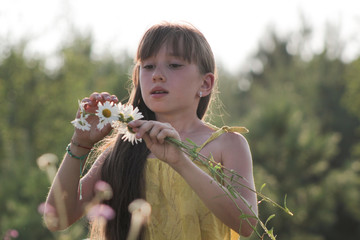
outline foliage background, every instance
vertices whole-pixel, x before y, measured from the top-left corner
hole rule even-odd
[[[339,29],[330,30],[322,52],[305,55],[308,40],[313,33],[311,27],[304,24],[302,28],[281,38],[270,29],[266,34],[266,40],[261,39],[256,53],[249,57],[249,68],[241,68],[235,73],[227,72],[218,62],[220,99],[223,104],[215,104],[209,121],[216,125],[243,125],[250,129],[250,133],[246,135],[253,153],[255,179],[257,187],[267,184],[263,192],[279,203],[287,194],[287,205],[294,213],[293,218],[265,203],[260,203],[260,217],[265,220],[275,212],[276,217],[267,224],[273,228],[279,239],[295,240],[300,239],[315,240],[360,239],[360,128],[360,57],[351,62],[340,61],[341,50],[346,42],[339,39]],[[93,42],[91,35],[79,34],[74,30],[71,41],[64,44],[58,53],[61,63],[57,69],[47,70],[44,58],[25,55],[26,41],[16,43],[2,42],[0,46],[0,135],[0,238],[4,236],[8,229],[19,230],[19,239],[80,239],[86,237],[87,223],[83,219],[63,233],[51,233],[43,227],[41,216],[37,212],[38,205],[44,201],[50,184],[44,172],[38,169],[35,159],[47,152],[55,153],[61,160],[64,150],[71,137],[73,129],[70,123],[76,111],[77,101],[95,91],[108,91],[126,101],[133,58],[126,51],[116,54],[105,54],[94,57],[92,50]]]

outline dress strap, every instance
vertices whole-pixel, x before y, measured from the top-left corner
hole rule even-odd
[[[218,137],[224,133],[231,132],[235,132],[243,134],[244,133],[248,133],[249,131],[247,128],[243,127],[234,127],[224,126],[220,128],[216,127],[217,126],[210,125],[210,127],[217,129],[216,131],[212,133],[212,134],[202,145],[198,147],[197,151],[199,152],[204,146]]]

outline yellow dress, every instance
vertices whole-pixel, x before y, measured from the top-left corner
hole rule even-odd
[[[150,204],[152,208],[151,217],[146,231],[146,235],[145,239],[150,240],[222,240],[239,239],[239,235],[224,224],[207,208],[196,194],[180,175],[167,164],[156,158],[148,158],[145,170],[146,180],[146,199]],[[205,145],[225,132],[236,132],[243,133],[247,132],[247,128],[237,127],[222,127],[213,133],[211,137],[197,150],[200,151]],[[209,173],[207,169],[196,161],[197,165],[206,172]]]

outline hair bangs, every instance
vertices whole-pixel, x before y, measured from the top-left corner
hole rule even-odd
[[[190,36],[190,34],[180,27],[164,26],[161,25],[153,28],[146,32],[144,37],[139,46],[137,54],[137,62],[140,62],[144,60],[157,54],[162,46],[166,45],[170,54],[177,57],[181,58],[189,62],[197,63],[197,60],[194,53],[195,53],[194,48],[195,50],[197,44],[195,36]]]

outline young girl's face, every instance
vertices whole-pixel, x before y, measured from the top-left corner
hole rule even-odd
[[[200,73],[199,68],[195,63],[190,63],[178,56],[174,55],[171,48],[164,44],[156,55],[155,55],[143,60],[140,64],[140,85],[143,99],[148,108],[157,114],[165,113],[166,114],[187,112],[196,114],[197,105],[199,100],[198,93],[202,84],[203,74]]]

